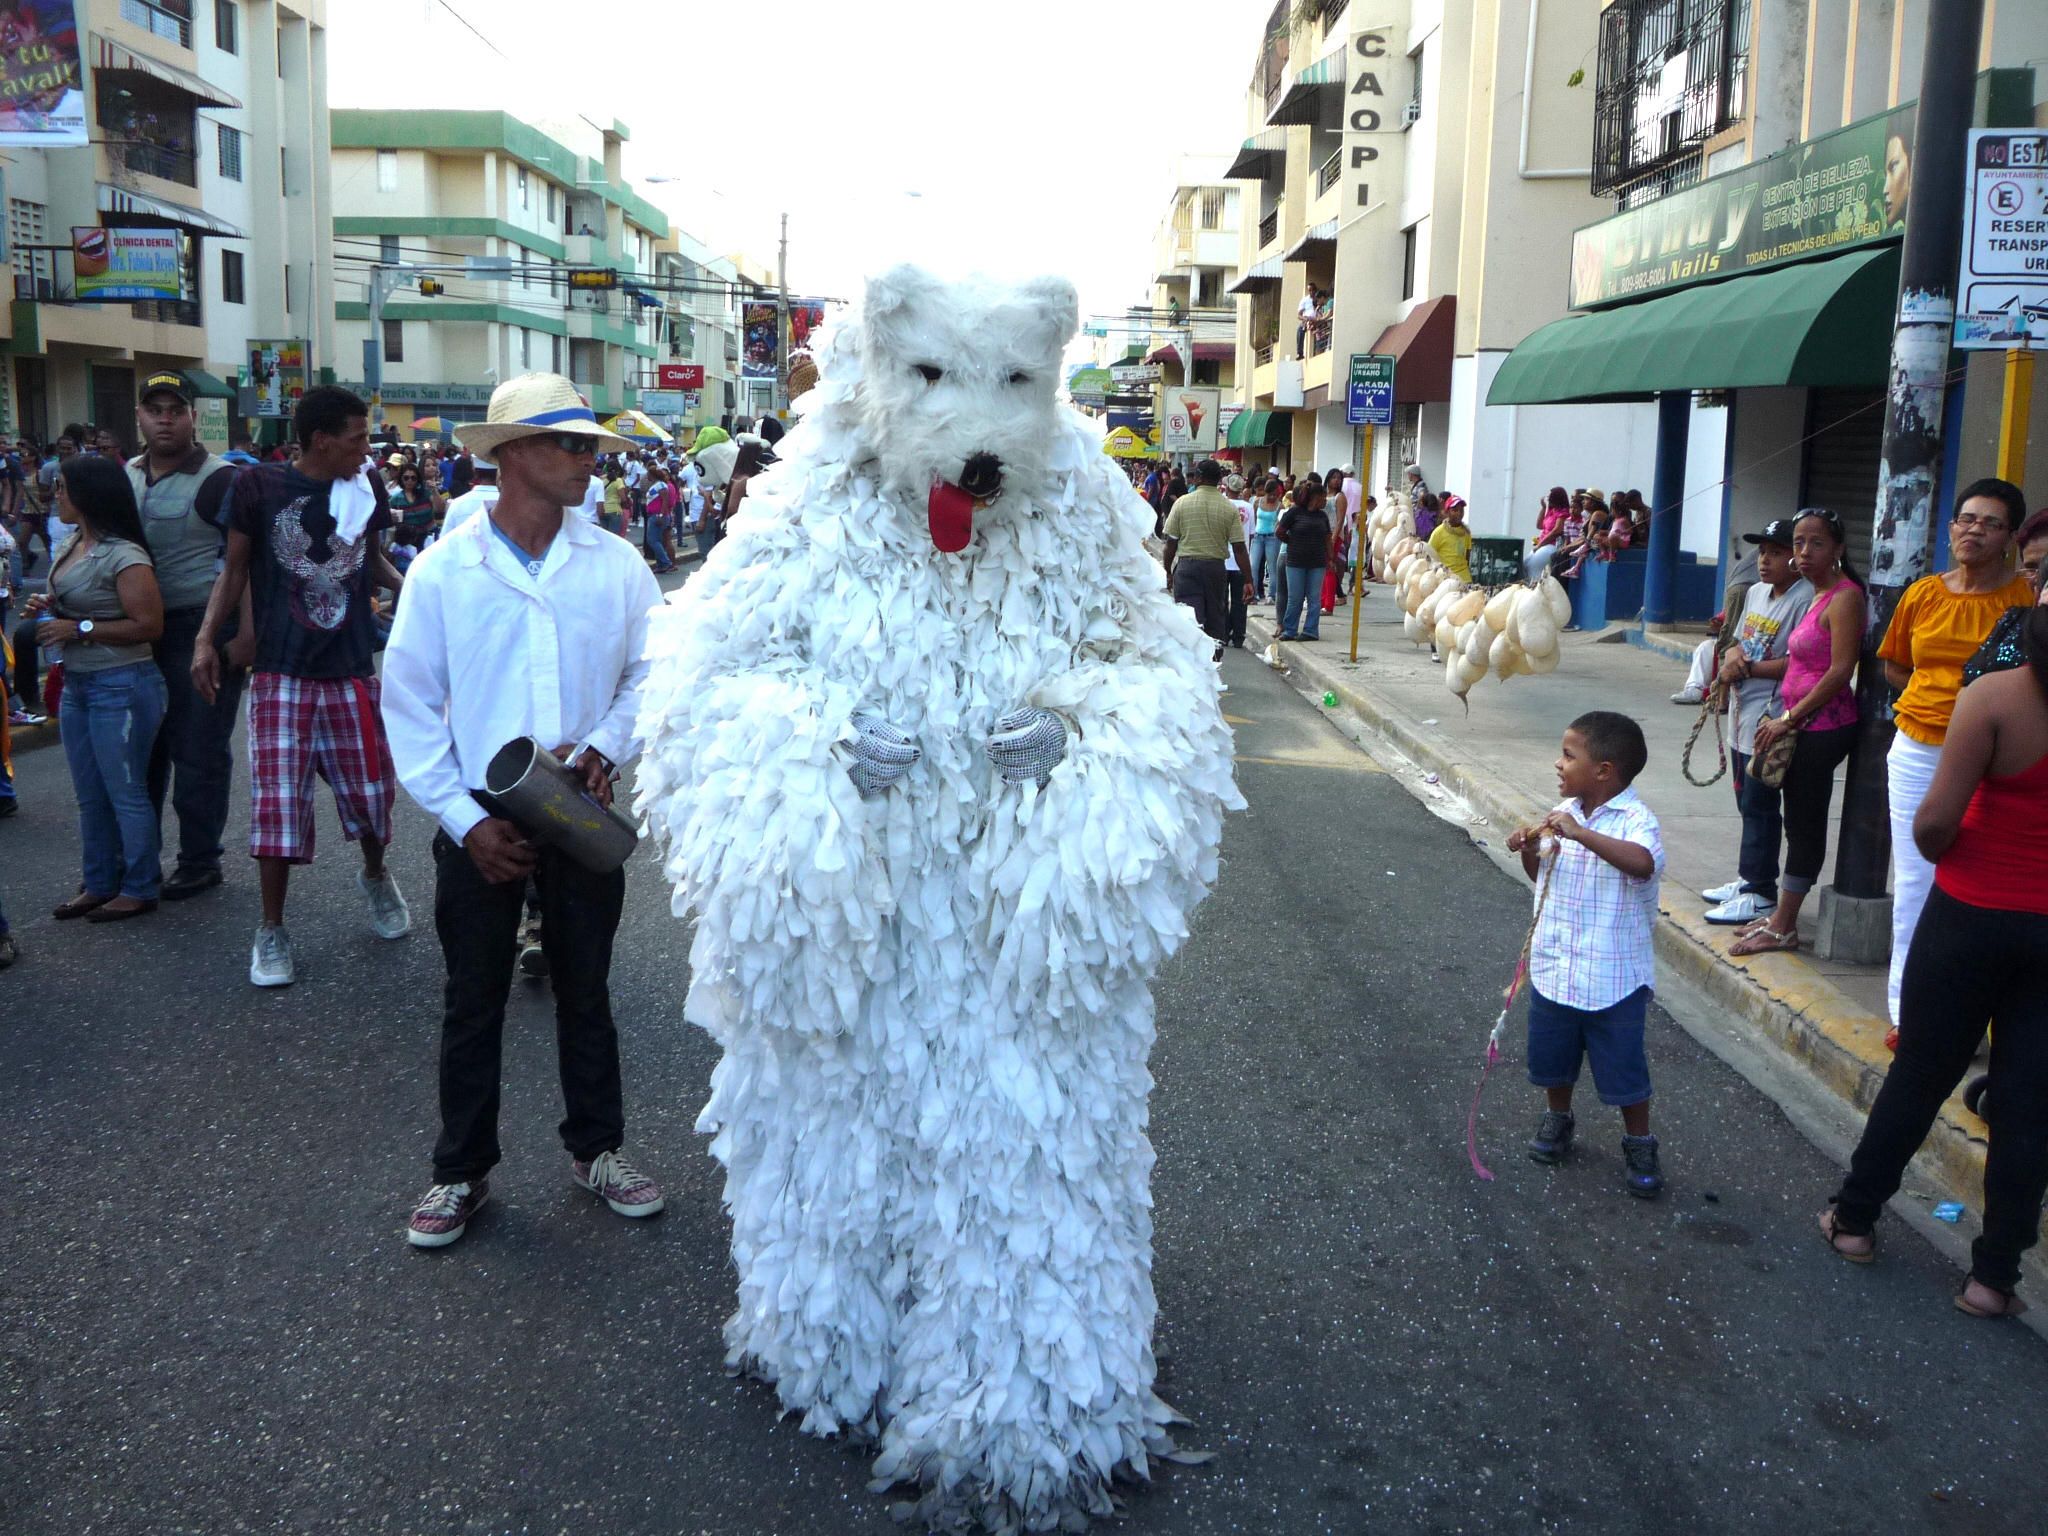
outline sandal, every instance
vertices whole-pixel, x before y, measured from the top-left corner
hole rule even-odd
[[[97,896],[81,893],[53,909],[53,917],[60,922],[83,917],[112,901],[114,896]]]
[[[1742,957],[1771,952],[1797,952],[1800,942],[1797,933],[1781,933],[1767,926],[1742,932],[1728,950],[1731,957]]]
[[[1966,1277],[1964,1284],[1954,1296],[1954,1304],[1958,1310],[1974,1317],[1992,1320],[2017,1317],[2029,1310],[2027,1303],[2019,1299],[2013,1291],[2000,1290],[1972,1277]],[[1972,1282],[2002,1299],[2004,1304],[1997,1310],[1981,1308],[1968,1300],[1968,1291]]]
[[[1825,1242],[1838,1257],[1853,1264],[1868,1265],[1874,1263],[1876,1243],[1875,1231],[1865,1234],[1850,1233],[1841,1229],[1838,1224],[1836,1212],[1830,1209],[1819,1214],[1819,1227]],[[1866,1236],[1871,1240],[1871,1247],[1868,1251],[1857,1252],[1841,1248],[1841,1240],[1847,1238],[1851,1239]]]

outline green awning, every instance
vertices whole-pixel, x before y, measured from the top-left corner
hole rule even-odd
[[[1292,432],[1290,413],[1282,411],[1242,411],[1232,420],[1223,446],[1237,448],[1284,445],[1291,442]]]
[[[1296,74],[1268,114],[1268,126],[1303,125],[1336,126],[1324,120],[1340,115],[1344,93],[1344,47],[1339,47]]]
[[[1284,128],[1269,129],[1246,140],[1224,175],[1225,179],[1279,180],[1284,174],[1287,135]]]
[[[1900,257],[1894,244],[1701,285],[1652,299],[1569,317],[1539,329],[1514,348],[1496,374],[1486,399],[1489,405],[1640,399],[1664,391],[1772,386],[1881,388],[1888,376]]]
[[[217,377],[201,369],[187,367],[181,370],[194,387],[195,393],[201,397],[211,397],[232,400],[237,398],[237,391]]]

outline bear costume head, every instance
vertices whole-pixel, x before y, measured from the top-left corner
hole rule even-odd
[[[931,535],[941,550],[958,551],[970,542],[975,514],[1004,515],[1005,488],[1026,488],[1009,506],[1029,505],[1029,489],[1043,482],[1063,427],[1056,399],[1064,350],[1078,328],[1078,299],[1071,283],[1051,276],[1009,285],[978,276],[948,283],[915,266],[901,265],[869,280],[860,317],[834,337],[826,372],[852,352],[858,359],[858,385],[845,401],[884,486],[901,505],[925,502]]]

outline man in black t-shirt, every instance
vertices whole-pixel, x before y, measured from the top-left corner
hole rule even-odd
[[[307,391],[295,410],[296,463],[250,467],[237,479],[229,511],[225,561],[198,638],[192,670],[195,687],[211,701],[220,683],[214,637],[247,588],[253,595],[257,649],[249,693],[253,857],[259,861],[264,916],[252,950],[251,982],[260,987],[288,986],[296,975],[283,915],[291,865],[311,861],[314,848],[313,775],[329,780],[346,837],[361,843],[364,864],[360,879],[378,936],[395,940],[410,931],[409,910],[382,857],[390,838],[395,782],[372,666],[376,637],[372,587],[398,591],[403,582],[383,550],[383,534],[394,522],[380,477],[368,473],[368,411],[362,400],[346,390],[328,386]]]

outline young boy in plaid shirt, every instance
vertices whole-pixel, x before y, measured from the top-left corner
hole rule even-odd
[[[1658,908],[1658,883],[1665,864],[1656,817],[1630,786],[1649,758],[1641,728],[1626,715],[1598,710],[1578,717],[1565,732],[1556,771],[1564,799],[1538,826],[1515,830],[1506,842],[1538,885],[1539,914],[1529,956],[1528,1078],[1546,1092],[1548,1107],[1528,1148],[1532,1160],[1554,1166],[1570,1152],[1576,1122],[1570,1106],[1582,1063],[1589,1061],[1600,1100],[1621,1110],[1628,1187],[1635,1196],[1653,1199],[1663,1188],[1656,1139],[1649,1131],[1650,1080],[1645,1051],[1645,1024],[1654,978],[1652,935]],[[1545,836],[1555,841],[1546,875],[1540,848]]]

